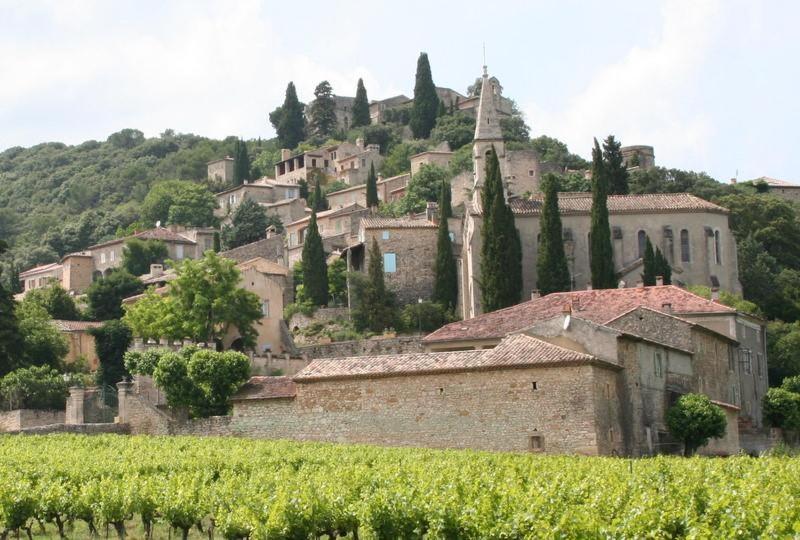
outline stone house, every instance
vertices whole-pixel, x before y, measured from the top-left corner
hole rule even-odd
[[[654,147],[645,145],[633,145],[620,148],[623,158],[623,162],[626,166],[628,170],[647,170],[655,168]]]
[[[453,154],[447,142],[445,141],[432,150],[427,151],[413,155],[409,158],[411,175],[418,173],[422,165],[426,164],[431,165],[436,165],[446,169],[449,167]]]
[[[355,97],[332,95],[332,98],[334,102],[334,109],[337,121],[337,129],[345,131],[349,130],[352,123],[352,109]],[[314,99],[306,105],[305,110],[306,117],[310,117],[310,112],[315,101]]]
[[[381,100],[373,100],[369,105],[371,124],[380,124],[384,122],[386,111],[409,105],[414,100],[404,95],[399,95]]]
[[[356,141],[360,151],[354,154],[341,158],[337,160],[337,171],[336,176],[338,180],[352,186],[365,184],[367,180],[371,166],[374,165],[376,172],[380,168],[384,159],[380,152],[380,147],[376,144],[371,144],[364,147],[364,143],[361,138]]]
[[[331,209],[340,208],[352,204],[357,204],[366,208],[366,184],[360,184],[341,190],[327,194],[326,198]],[[405,174],[396,176],[385,179],[378,173],[376,185],[379,201],[393,201],[392,194],[399,189],[404,189],[410,179],[410,174]]]
[[[768,193],[780,197],[789,201],[796,202],[800,201],[800,185],[786,181],[764,176],[763,176],[751,181],[755,184],[762,182],[766,183],[768,189]],[[732,183],[736,183],[733,179]]]
[[[355,203],[346,206],[317,213],[317,224],[326,252],[330,252],[347,246],[357,238],[359,219],[369,213],[369,210]],[[302,251],[306,232],[310,219],[310,214],[303,218],[286,225],[285,232],[287,239],[287,261],[290,267],[302,258]]]
[[[226,184],[233,181],[234,173],[234,159],[229,156],[225,156],[224,158],[207,162],[207,176],[209,180],[213,180],[221,184]]]
[[[268,178],[263,178],[253,182],[246,182],[242,185],[231,188],[215,194],[217,201],[217,208],[214,213],[221,220],[222,224],[230,223],[233,212],[246,199],[252,199],[265,209],[267,215],[278,217],[282,223],[288,223],[305,216],[305,200],[299,198],[299,187],[295,184],[283,184]]]
[[[291,150],[281,149],[281,161],[275,164],[275,181],[284,184],[290,184],[295,185],[303,180],[312,184],[315,174],[322,175],[323,179],[336,177],[338,170],[338,160],[362,152],[364,148],[348,142],[343,142],[332,146],[304,152],[293,157]]]
[[[67,354],[63,360],[67,364],[71,364],[81,357],[85,359],[90,370],[95,371],[99,366],[99,360],[95,346],[95,338],[89,333],[89,329],[101,327],[103,322],[79,321],[53,320],[52,323],[67,340],[69,348]]]

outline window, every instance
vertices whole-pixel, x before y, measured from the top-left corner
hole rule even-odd
[[[366,163],[366,161],[363,157],[361,160],[361,167],[365,167]]]
[[[115,251],[112,250],[110,253],[109,257],[110,262],[116,261],[115,260]]]
[[[737,385],[734,383],[731,387],[730,396],[730,400],[733,405],[738,405],[739,403],[739,389]]]
[[[732,346],[728,346],[728,368],[730,372],[735,371],[735,352],[733,347]]]
[[[717,229],[714,233],[714,251],[715,261],[718,265],[722,264],[721,259],[722,261],[721,252],[721,244],[720,233]]]
[[[384,253],[384,271],[388,273],[392,273],[396,272],[396,253]]]
[[[383,232],[382,230],[382,240],[388,240],[390,237],[390,233],[388,230],[384,230]]]
[[[682,229],[680,233],[681,262],[690,262],[690,254],[689,233],[687,229]]]
[[[297,235],[295,232],[291,232],[289,236],[289,244],[290,246],[294,246],[297,245]]]
[[[759,378],[763,378],[763,357],[762,353],[757,353],[756,356],[756,368]]]
[[[543,436],[539,435],[529,436],[529,448],[531,452],[544,452],[544,440]]]
[[[663,377],[663,362],[662,355],[661,351],[655,351],[654,356],[654,373],[656,377]]]
[[[533,381],[531,387],[532,385],[532,390],[534,391],[538,390],[538,385],[537,381]]]
[[[314,168],[317,166],[317,160],[314,158],[312,158],[311,163]]]
[[[647,235],[644,230],[640,230],[637,234],[638,250],[638,258],[644,258],[645,253],[646,249]]]
[[[261,304],[261,308],[262,316],[268,318],[270,315],[270,303],[268,299],[264,300],[263,300]]]
[[[455,238],[455,235],[452,231],[448,233],[451,242],[454,242]]]
[[[205,238],[204,241],[204,250],[207,250],[212,249],[212,239],[210,238]]]
[[[740,354],[740,362],[742,365],[744,373],[748,374],[752,374],[752,352],[748,349],[743,348],[739,350]]]
[[[176,244],[176,259],[180,259],[179,260],[184,258],[184,247],[182,244],[178,244],[177,246]]]
[[[350,163],[350,169],[354,169],[355,167],[355,163],[356,162],[352,161]]]
[[[335,229],[337,233],[337,234],[342,232],[342,220],[337,220],[335,223]]]
[[[530,169],[529,172],[529,176],[531,177],[535,176],[535,171],[532,169]]]
[[[106,253],[104,252],[103,251],[100,255],[100,260],[101,264],[107,263],[106,262]]]
[[[326,169],[329,165],[329,160],[325,159],[324,162],[324,166]]]

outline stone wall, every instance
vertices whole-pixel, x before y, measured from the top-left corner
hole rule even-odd
[[[294,314],[289,321],[288,326],[293,332],[296,328],[302,330],[314,323],[324,323],[340,319],[348,319],[349,315],[349,310],[347,307],[329,308],[320,308],[316,309],[313,315],[309,317],[301,313]]]
[[[226,251],[220,252],[220,256],[234,260],[240,263],[257,257],[261,257],[270,261],[280,264],[285,264],[284,259],[284,235],[280,234]]]
[[[96,424],[80,424],[76,425],[64,424],[52,424],[27,428],[15,432],[15,433],[35,435],[40,435],[54,433],[71,433],[88,435],[99,434],[130,434],[129,426],[116,423],[98,423]]]
[[[268,355],[261,357],[253,357],[251,360],[251,375],[271,375],[280,370],[280,375],[292,376],[298,373],[310,363],[310,359],[303,357],[291,357],[287,355],[279,356]]]
[[[54,424],[63,424],[65,417],[64,411],[18,409],[13,411],[0,412],[0,432],[13,432],[29,428]]]
[[[419,352],[423,352],[425,348],[422,343],[422,336],[401,336],[393,338],[384,338],[378,337],[370,339],[336,342],[328,344],[321,344],[299,347],[301,354],[309,359],[380,355]]]

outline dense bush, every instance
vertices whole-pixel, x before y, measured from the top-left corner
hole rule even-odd
[[[720,407],[712,403],[707,396],[700,394],[685,394],[667,411],[666,420],[667,425],[672,435],[684,444],[684,455],[690,456],[699,448],[705,445],[712,438],[719,438],[724,437],[727,423],[725,414]]]
[[[408,332],[416,332],[420,330],[423,332],[431,332],[452,321],[452,317],[444,307],[437,303],[427,301],[420,303],[412,303],[407,305],[402,309],[400,317],[402,325],[402,329]]]
[[[63,410],[65,406],[68,393],[68,384],[58,371],[48,366],[34,366],[15,370],[0,379],[0,405],[9,409],[40,409]]]

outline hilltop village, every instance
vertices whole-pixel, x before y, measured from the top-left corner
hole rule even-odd
[[[565,151],[551,138],[548,148],[532,144],[521,114],[486,65],[466,94],[433,85],[426,55],[418,67],[415,95],[368,101],[360,80],[356,97],[335,96],[325,82],[308,105],[301,104],[291,83],[284,104],[270,115],[282,147],[252,159],[245,141],[237,141],[233,152],[208,161],[206,184],[215,190],[205,223],[191,204],[173,204],[150,227],[133,226],[108,239],[19,272],[17,302],[62,290],[68,297],[94,305],[103,294],[119,296],[108,316],[87,320],[54,319],[53,324],[68,341],[65,363],[87,362],[90,370],[103,367],[105,320],[120,320],[131,332],[123,369],[133,378],[109,382],[118,388],[114,422],[100,422],[95,390],[72,387],[63,412],[5,421],[7,430],[37,429],[37,425],[113,425],[132,433],[230,435],[407,446],[637,456],[683,451],[685,444],[668,425],[668,412],[685,394],[703,394],[724,416],[724,430],[698,450],[718,455],[763,451],[779,438],[764,406],[769,387],[767,317],[744,302],[737,241],[729,208],[692,193],[675,190],[629,191],[628,177],[657,178],[654,147],[643,144],[623,146],[611,136],[596,142],[591,163]],[[250,364],[226,407],[199,414],[192,403],[177,403],[162,384],[161,360],[197,350],[241,351]],[[796,204],[800,187],[765,177],[753,190]],[[201,332],[175,322],[206,308],[219,316]],[[113,288],[123,270],[134,277],[126,293]],[[227,275],[225,287],[197,275]],[[185,187],[176,183],[165,188],[175,200]],[[186,201],[204,197],[187,191]]]

